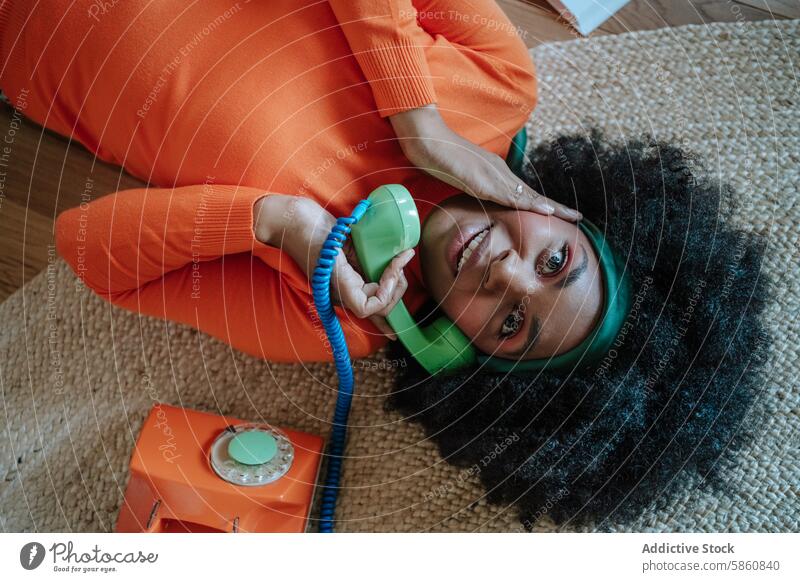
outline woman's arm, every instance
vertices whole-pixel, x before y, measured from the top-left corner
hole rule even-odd
[[[492,0],[373,0],[365,2],[330,0],[331,5],[372,89],[381,115],[388,116],[405,154],[411,163],[456,188],[484,200],[572,220],[580,219],[580,214],[535,192],[509,170],[501,157],[481,146],[491,142],[498,149],[498,141],[507,145],[524,124],[536,102],[536,85],[533,64],[515,28]]]
[[[205,185],[168,189],[151,188],[122,191],[62,213],[56,223],[57,250],[89,288],[114,304],[137,312],[191,325],[246,352],[277,361],[329,360],[308,289],[308,276],[334,218],[310,200],[265,192],[258,188]],[[398,257],[387,270],[380,284],[366,284],[346,261],[337,265],[333,278],[346,311],[338,311],[353,353],[366,356],[386,341],[364,318],[369,318],[383,330],[381,318],[399,300],[406,288],[402,268],[410,257]]]
[[[301,277],[305,282],[311,278],[324,243],[337,220],[314,201],[306,198],[282,195],[270,195],[257,200],[254,209],[255,221],[254,230],[259,241],[274,248],[279,248],[292,257],[303,273]],[[331,291],[334,303],[342,305],[356,318],[368,319],[386,335],[394,339],[396,334],[384,319],[401,299],[409,285],[402,270],[414,256],[414,250],[409,250],[399,254],[390,262],[377,283],[364,281],[358,262],[347,241],[345,251],[337,253]],[[305,292],[310,293],[310,287],[304,287]]]
[[[173,188],[145,188],[122,191],[65,211],[58,218],[56,225],[56,240],[59,253],[73,268],[87,286],[100,295],[110,299],[119,294],[134,290],[171,272],[186,266],[213,260],[226,255],[253,251],[263,245],[254,237],[254,203],[267,194],[262,189],[210,184]]]
[[[505,206],[547,215],[554,215],[566,220],[573,221],[581,219],[581,213],[548,198],[533,190],[520,178],[513,173],[501,157],[465,139],[450,128],[440,114],[435,104],[395,114],[389,118],[405,155],[414,165],[459,190],[477,198]]]

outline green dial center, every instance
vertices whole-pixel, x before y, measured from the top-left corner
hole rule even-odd
[[[277,443],[275,438],[270,434],[262,431],[254,430],[238,433],[233,437],[228,446],[228,454],[237,462],[248,465],[258,465],[263,464],[271,460],[277,454]]]

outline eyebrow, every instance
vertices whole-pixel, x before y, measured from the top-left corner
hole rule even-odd
[[[519,358],[523,357],[533,350],[539,338],[541,330],[541,322],[538,317],[533,317],[529,328],[528,337],[524,346],[510,355],[515,358]],[[567,288],[579,279],[588,268],[588,255],[583,245],[579,245],[583,253],[583,259],[580,265],[571,270],[562,280],[556,283],[556,286],[562,289]]]

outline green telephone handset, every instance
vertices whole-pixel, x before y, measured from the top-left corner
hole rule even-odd
[[[416,206],[408,190],[401,185],[391,184],[378,187],[369,196],[370,206],[359,222],[352,227],[352,238],[358,259],[369,281],[378,281],[386,267],[397,254],[418,245],[421,232],[419,217]],[[387,316],[387,321],[411,355],[431,374],[449,370],[455,370],[473,364],[477,361],[477,352],[467,337],[447,317],[440,317],[428,326],[419,327],[401,300]]]

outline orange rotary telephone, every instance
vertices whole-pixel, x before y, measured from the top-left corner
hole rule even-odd
[[[313,435],[157,403],[150,412],[142,429],[130,462],[130,478],[115,529],[120,532],[304,532],[307,528],[323,447],[323,439]]]

